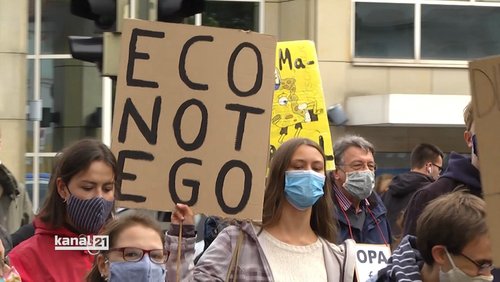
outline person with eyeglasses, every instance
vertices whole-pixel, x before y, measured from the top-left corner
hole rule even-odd
[[[447,167],[438,180],[418,190],[409,201],[404,217],[403,230],[403,235],[409,234],[416,235],[416,223],[422,211],[429,202],[438,197],[444,194],[449,193],[455,190],[464,188],[469,192],[481,198],[483,194],[480,177],[477,142],[475,132],[474,116],[472,105],[470,102],[464,110],[464,119],[466,126],[466,130],[463,135],[466,143],[471,149],[471,157],[466,157],[454,152],[450,153]]]
[[[354,239],[357,243],[380,244],[390,245],[392,241],[390,228],[386,215],[386,210],[379,196],[374,192],[376,164],[374,160],[374,146],[361,136],[347,135],[337,140],[334,145],[334,153],[335,169],[329,173],[329,180],[333,185],[333,200],[335,204],[334,217],[337,219],[340,233],[337,239],[339,243],[347,239]]]
[[[456,191],[439,197],[427,205],[417,222],[417,236],[408,235],[404,237],[400,244],[389,259],[387,266],[370,278],[368,282],[430,281],[448,282],[475,281],[492,281],[493,259],[492,244],[486,221],[486,203],[478,197],[463,191]]]
[[[153,219],[145,215],[137,214],[131,214],[117,219],[108,223],[100,235],[107,235],[109,239],[109,250],[100,252],[96,257],[92,268],[86,279],[87,282],[101,282],[105,281],[116,282],[134,282],[138,281],[145,282],[161,282],[165,281],[166,273],[165,263],[167,259],[167,255],[164,249],[165,240],[164,235],[159,224]]]
[[[442,168],[444,154],[436,145],[425,143],[421,143],[414,147],[411,153],[410,159],[411,165],[411,170],[395,176],[389,185],[389,190],[381,197],[387,210],[387,215],[393,237],[397,243],[401,237],[401,222],[408,203],[415,192],[419,189],[433,182],[438,178]]]

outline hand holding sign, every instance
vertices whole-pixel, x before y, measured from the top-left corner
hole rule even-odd
[[[171,223],[179,225],[182,221],[183,224],[191,225],[194,225],[194,213],[190,207],[186,205],[182,204],[176,204],[173,212],[171,218]]]

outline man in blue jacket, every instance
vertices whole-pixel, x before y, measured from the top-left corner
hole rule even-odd
[[[404,216],[403,235],[416,235],[416,224],[420,215],[427,204],[438,197],[456,190],[464,189],[474,195],[481,197],[483,193],[480,180],[479,164],[477,142],[475,132],[475,126],[473,118],[473,112],[471,103],[470,102],[464,111],[464,119],[466,126],[466,130],[464,136],[465,141],[472,151],[471,158],[465,157],[459,154],[452,152],[449,156],[448,167],[438,180],[422,188],[415,193],[409,202]]]
[[[376,165],[374,159],[374,148],[372,144],[363,138],[359,136],[348,135],[339,139],[334,145],[335,161],[336,169],[330,173],[330,180],[333,185],[333,199],[335,206],[335,212],[339,227],[340,233],[340,237],[337,241],[341,242],[349,238],[353,239],[358,243],[383,244],[391,244],[391,234],[389,224],[386,215],[386,210],[379,196],[373,192],[375,181],[375,173]]]

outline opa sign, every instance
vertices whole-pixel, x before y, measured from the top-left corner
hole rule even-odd
[[[366,281],[373,276],[375,276],[378,271],[386,266],[388,260],[391,255],[390,247],[385,245],[369,244],[356,244],[356,253],[357,257],[356,268],[356,273],[359,281]]]
[[[114,112],[112,150],[117,156],[120,175],[117,185],[119,205],[132,208],[144,208],[156,210],[171,210],[175,203],[185,203],[206,214],[259,219],[261,214],[269,145],[269,130],[274,82],[274,59],[276,43],[272,36],[234,30],[133,20],[126,20],[122,34],[121,57]]]

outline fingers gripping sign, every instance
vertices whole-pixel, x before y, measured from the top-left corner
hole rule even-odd
[[[184,204],[177,203],[175,207],[171,217],[171,223],[173,224],[182,225],[180,224],[194,225],[194,213],[190,207]]]

